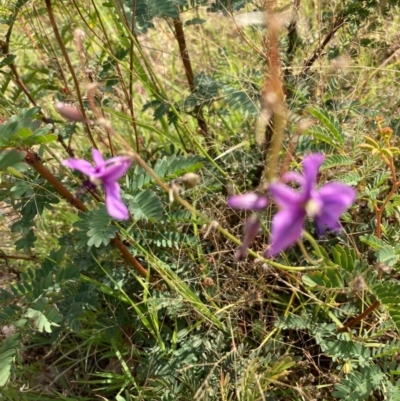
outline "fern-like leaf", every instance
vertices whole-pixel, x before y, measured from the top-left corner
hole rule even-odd
[[[2,344],[0,348],[0,387],[4,386],[8,381],[10,377],[11,373],[12,366],[20,343],[20,334],[14,334],[5,339]]]
[[[164,216],[163,206],[160,199],[156,194],[156,193],[149,189],[146,189],[130,199],[129,204],[129,209],[133,216],[135,220],[142,220],[156,222],[162,219]]]
[[[354,401],[367,400],[375,389],[377,389],[386,378],[384,373],[376,366],[366,366],[361,368],[359,372],[355,371],[348,374],[346,378],[341,380],[341,382],[335,385],[335,391],[331,394],[337,398],[346,401]]]
[[[315,107],[316,108],[309,108],[308,112],[319,121],[323,125],[316,125],[311,128],[308,132],[310,134],[324,142],[338,149],[340,149],[344,142],[344,135],[338,122],[335,118],[331,116],[325,111]]]
[[[370,288],[371,290],[378,300],[388,313],[391,318],[395,324],[398,330],[400,331],[400,283],[397,281],[388,281],[384,282],[379,282]]]
[[[326,158],[322,166],[321,167],[321,171],[329,169],[335,167],[350,166],[354,164],[354,159],[348,156],[342,155],[331,155]]]

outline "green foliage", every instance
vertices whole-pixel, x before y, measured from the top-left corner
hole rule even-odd
[[[139,193],[130,200],[129,204],[129,208],[135,220],[149,220],[153,222],[157,222],[163,218],[163,206],[159,197],[154,192],[148,189]]]
[[[11,375],[11,373],[14,363],[17,352],[20,345],[20,334],[13,334],[5,339],[2,343],[0,350],[0,386],[3,387],[8,381]]]
[[[0,279],[0,381],[2,398],[12,401],[63,399],[69,401],[101,399],[182,401],[331,400],[400,399],[399,382],[400,322],[398,276],[400,248],[398,177],[398,72],[395,55],[398,51],[398,1],[364,1],[320,2],[317,12],[305,1],[298,6],[277,4],[282,85],[288,107],[276,179],[284,171],[297,171],[301,158],[312,151],[326,154],[318,186],[337,180],[357,188],[358,200],[341,219],[342,232],[316,235],[314,225],[307,223],[303,242],[271,260],[263,257],[276,207],[273,203],[258,213],[263,226],[251,245],[255,253],[238,262],[234,255],[247,213],[226,206],[226,197],[231,193],[264,192],[264,173],[272,152],[255,141],[254,128],[268,88],[271,27],[263,25],[263,3],[249,0],[133,0],[97,2],[51,2],[62,43],[55,36],[46,2],[19,0],[0,4],[1,48],[9,47],[0,58],[0,140],[1,260],[4,277]],[[83,192],[84,173],[67,174],[61,160],[86,157],[94,143],[105,154],[120,155],[136,150],[155,174],[141,167],[133,154],[132,168],[119,181],[122,199],[131,212],[128,221],[112,221],[108,216],[101,182],[93,192]],[[54,100],[83,104],[90,123],[67,122],[55,117]],[[23,161],[27,150],[36,152],[46,172],[36,171]],[[194,76],[181,61],[183,38]],[[182,176],[197,172],[200,182],[192,188]],[[257,23],[239,26],[238,11]],[[354,319],[371,305],[376,308],[360,320]],[[177,18],[182,22],[184,35],[177,38]],[[154,174],[171,190],[169,194],[154,178]],[[86,32],[83,39],[73,31],[78,27]],[[207,136],[198,126],[207,124]],[[379,145],[375,150],[368,146],[374,141]],[[126,247],[122,255],[116,245]]]
[[[350,157],[345,155],[331,155],[326,158],[322,167],[321,166],[321,170],[326,170],[332,168],[334,168],[346,166],[350,166],[354,164],[354,160]]]
[[[51,124],[41,127],[42,123],[39,118],[40,107],[35,107],[30,109],[22,109],[20,113],[11,117],[9,120],[0,126],[0,146],[5,147],[16,145],[19,146],[31,146],[37,144],[45,144],[53,141],[57,139],[57,135],[52,133],[53,126]]]
[[[202,161],[205,160],[200,156],[196,155],[190,156],[178,156],[174,154],[169,157],[165,156],[158,159],[152,167],[157,176],[165,182],[178,177],[188,172],[195,172],[200,169],[203,165]],[[142,168],[137,165],[134,169],[131,177],[127,176],[127,187],[133,190],[146,188],[154,184],[152,177]]]
[[[344,135],[342,131],[338,121],[334,118],[330,116],[327,112],[318,108],[310,108],[306,111],[310,114],[317,119],[320,124],[313,125],[307,132],[318,140],[326,143],[339,150],[341,149],[344,143]]]
[[[395,324],[398,330],[400,330],[400,309],[399,302],[400,286],[398,282],[390,280],[391,281],[380,282],[373,286],[371,289],[373,293],[380,302],[383,307],[384,307]]]
[[[348,373],[350,374],[338,384],[335,385],[335,391],[331,394],[336,398],[344,400],[353,401],[364,399],[366,399],[372,395],[373,391],[380,387],[385,376],[383,374],[378,367],[372,366],[360,368],[360,371]]]

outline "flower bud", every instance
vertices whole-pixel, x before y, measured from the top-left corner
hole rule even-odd
[[[200,176],[194,173],[187,173],[181,178],[181,182],[188,188],[194,188],[200,181]]]
[[[61,116],[70,121],[75,122],[83,122],[84,118],[80,110],[74,106],[61,102],[56,102],[55,106],[54,106],[56,110]]]
[[[260,227],[260,223],[258,217],[255,215],[251,215],[246,221],[244,228],[244,235],[242,244],[236,253],[236,257],[240,260],[244,259],[247,255],[247,249],[250,245],[253,240],[257,235],[259,231]]]

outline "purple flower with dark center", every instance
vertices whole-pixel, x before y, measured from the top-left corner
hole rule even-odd
[[[65,166],[79,171],[88,176],[91,183],[98,185],[103,184],[105,192],[105,202],[108,214],[112,217],[119,220],[125,220],[129,218],[129,213],[127,208],[122,201],[120,193],[120,188],[117,180],[121,178],[128,170],[132,162],[132,158],[121,156],[104,160],[99,150],[92,148],[92,155],[95,165],[94,167],[90,162],[83,159],[77,159],[73,158],[65,160],[61,163]]]
[[[281,210],[273,217],[271,230],[270,247],[265,254],[273,256],[292,245],[301,237],[304,224],[307,216],[313,218],[315,221],[318,234],[322,234],[327,228],[335,231],[340,230],[339,218],[354,201],[356,197],[356,191],[347,185],[335,182],[326,184],[319,189],[316,188],[318,171],[324,160],[324,155],[316,153],[305,157],[303,161],[303,174],[289,172],[282,177],[284,181],[296,181],[301,187],[299,192],[285,184],[276,182],[269,185],[269,190],[272,197]]]

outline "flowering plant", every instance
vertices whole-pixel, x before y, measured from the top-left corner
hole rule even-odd
[[[339,218],[354,201],[356,197],[356,191],[347,185],[335,182],[326,184],[317,190],[317,177],[319,169],[324,160],[324,155],[316,153],[305,157],[303,161],[303,175],[296,172],[289,172],[282,177],[282,182],[274,182],[269,185],[269,191],[271,196],[280,209],[273,218],[271,232],[270,245],[266,252],[266,256],[274,256],[300,239],[307,215],[315,220],[317,231],[321,235],[327,228],[336,231],[340,229]],[[268,204],[268,196],[252,193],[231,196],[228,200],[228,204],[234,209],[260,211],[266,208]],[[243,247],[247,248],[258,232],[258,226],[253,218],[246,223],[244,241],[238,256],[246,255]],[[300,191],[296,191],[285,183],[290,181],[297,182],[300,186]]]
[[[103,184],[105,192],[105,202],[108,214],[112,217],[118,220],[125,220],[129,218],[129,213],[127,207],[122,201],[120,193],[120,188],[117,181],[127,172],[133,160],[129,157],[121,156],[115,157],[105,160],[99,151],[93,148],[92,151],[92,155],[95,166],[83,159],[71,158],[63,161],[63,165],[72,169],[77,170],[88,176],[90,183],[96,185]]]

